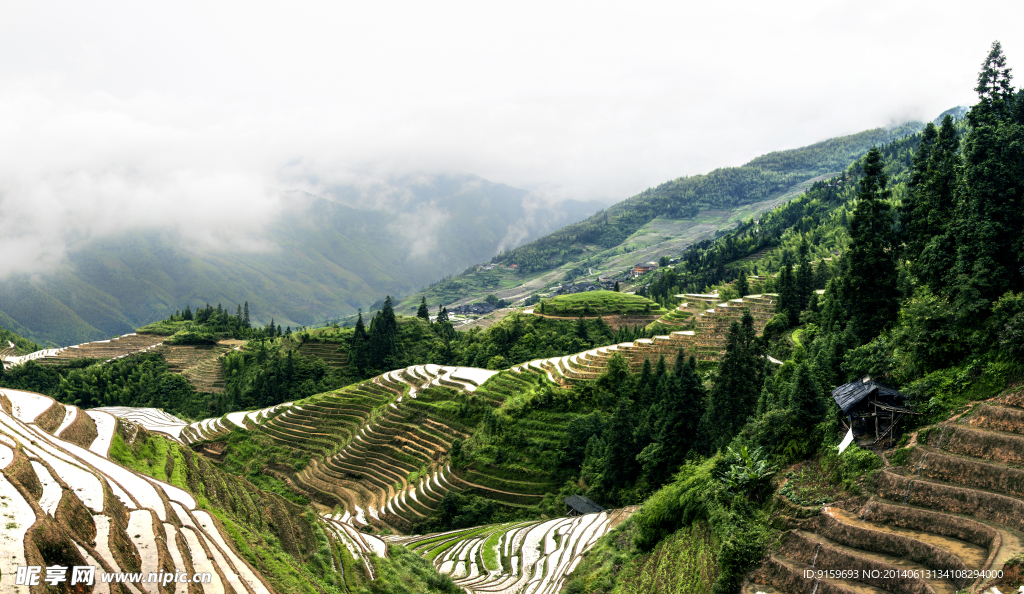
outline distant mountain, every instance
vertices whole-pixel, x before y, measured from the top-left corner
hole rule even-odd
[[[520,271],[529,273],[550,270],[567,263],[584,259],[596,249],[610,249],[621,244],[642,227],[657,218],[688,219],[705,210],[732,210],[742,206],[782,196],[795,186],[820,175],[841,171],[872,147],[916,133],[925,126],[920,122],[909,122],[892,129],[878,128],[847,136],[830,139],[801,148],[772,152],[756,158],[742,166],[716,169],[707,174],[677,178],[622,201],[588,218],[495,257],[493,262],[517,266]]]
[[[350,314],[387,294],[408,294],[439,278],[459,272],[474,263],[487,261],[502,249],[515,246],[590,215],[602,206],[596,202],[564,201],[543,210],[543,216],[535,216],[535,199],[527,191],[469,176],[420,176],[388,180],[387,188],[368,192],[345,187],[328,188],[321,196],[296,191],[288,195],[289,207],[284,215],[267,225],[259,237],[268,248],[262,251],[209,251],[187,246],[175,234],[159,229],[141,229],[125,234],[100,238],[70,253],[59,270],[43,274],[12,276],[0,281],[0,325],[38,342],[63,345],[110,337],[163,318],[176,309],[210,303],[232,308],[248,300],[255,322],[289,325],[312,324],[333,317]]]
[[[957,106],[949,109],[940,114],[938,117],[933,120],[933,123],[938,126],[946,115],[950,115],[955,120],[964,118],[969,110],[968,106]]]

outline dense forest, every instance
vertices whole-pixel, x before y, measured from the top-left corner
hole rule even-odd
[[[740,276],[755,266],[773,275],[779,295],[776,325],[797,331],[754,337],[748,318],[731,326],[726,355],[710,382],[702,416],[685,463],[668,484],[648,498],[630,530],[633,537],[625,546],[606,543],[580,569],[570,592],[606,591],[601,585],[620,573],[623,552],[640,564],[645,554],[677,532],[707,525],[716,544],[708,552],[718,563],[714,592],[734,592],[746,572],[761,558],[772,534],[765,497],[771,475],[785,465],[810,457],[837,486],[856,491],[853,479],[882,462],[863,449],[836,456],[838,409],[828,394],[834,386],[869,374],[909,394],[923,424],[942,420],[964,403],[988,397],[1024,378],[1021,355],[1024,336],[1024,228],[1021,205],[1024,188],[1024,94],[1013,90],[999,43],[995,43],[978,78],[979,101],[960,123],[947,115],[938,127],[930,123],[919,135],[872,149],[840,178],[816,186],[806,195],[718,241],[693,249],[678,275],[680,285],[746,282]],[[649,478],[645,441],[655,432],[644,427],[642,405],[634,434],[602,430],[604,457],[596,456],[618,478],[625,466],[638,487]],[[822,298],[799,287],[816,276],[810,257],[841,250]],[[621,504],[639,501],[631,490],[604,491],[608,481],[598,471],[593,492]],[[669,382],[678,399],[696,387]],[[624,417],[634,403],[620,403],[609,418]],[[764,362],[768,353],[785,361],[777,368]],[[645,381],[633,379],[642,392]]]

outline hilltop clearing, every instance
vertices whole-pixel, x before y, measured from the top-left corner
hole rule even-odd
[[[581,316],[634,315],[660,315],[668,312],[658,304],[640,296],[611,291],[594,291],[590,292],[559,296],[541,301],[536,310],[539,313],[552,316]]]

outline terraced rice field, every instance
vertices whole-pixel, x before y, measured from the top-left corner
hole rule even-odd
[[[612,527],[633,513],[631,509],[602,512],[580,516],[476,527],[447,533],[416,536],[384,536],[385,541],[404,545],[432,562],[439,571],[452,576],[457,584],[469,592],[479,593],[536,594],[551,594],[560,591],[568,576],[579,562],[584,552]]]
[[[903,467],[885,467],[879,476],[877,493],[863,504],[826,508],[814,518],[793,523],[779,545],[743,590],[749,594],[757,592],[918,593],[953,594],[961,590],[990,592],[986,577],[972,572],[1000,571],[1006,561],[1024,550],[1024,392],[1019,392],[977,405],[970,415],[939,425],[922,435]],[[845,579],[802,577],[805,569],[827,570],[856,568],[862,571]]]
[[[642,315],[649,314],[658,315],[666,311],[659,304],[639,295],[602,290],[558,296],[544,301],[545,314],[556,316],[603,315],[619,314],[630,315]]]
[[[170,371],[182,374],[198,391],[210,393],[222,393],[225,388],[225,380],[220,358],[232,349],[238,347],[237,341],[223,341],[215,345],[162,345],[155,350],[163,356],[169,367]]]
[[[547,493],[558,492],[559,485],[550,483],[545,477],[499,467],[477,466],[454,471],[448,462],[448,452],[454,439],[467,437],[473,428],[462,425],[451,408],[459,393],[471,394],[493,407],[499,406],[511,395],[535,387],[541,376],[534,374],[424,365],[394,371],[342,390],[268,408],[260,411],[238,412],[189,424],[154,409],[108,408],[90,414],[109,413],[188,444],[217,439],[235,428],[253,431],[254,438],[295,453],[295,458],[310,460],[300,471],[281,466],[267,469],[297,492],[325,506],[343,508],[356,526],[370,524],[400,532],[431,516],[449,490],[476,494],[508,507],[530,508],[538,506]],[[557,440],[548,423],[523,421],[523,433],[537,451],[552,447]]]
[[[533,373],[545,375],[551,382],[564,383],[596,379],[604,370],[613,354],[618,353],[625,357],[635,372],[641,368],[645,359],[655,361],[663,355],[669,365],[673,364],[681,348],[686,356],[694,356],[698,361],[718,363],[724,355],[726,340],[731,323],[741,319],[745,311],[749,309],[754,319],[755,330],[759,335],[774,314],[774,295],[753,295],[725,302],[718,302],[717,295],[688,294],[677,296],[688,300],[657,321],[681,329],[666,335],[598,348],[572,355],[532,361],[512,368],[516,373]]]
[[[325,362],[327,366],[336,369],[342,369],[347,368],[348,362],[348,355],[344,351],[340,350],[340,344],[327,342],[305,342],[295,349],[297,353],[303,356],[319,358]]]
[[[204,585],[203,592],[228,592],[224,584],[235,584],[234,592],[250,594],[268,594],[272,592],[250,565],[239,555],[207,513],[198,509],[195,499],[183,490],[133,472],[107,459],[106,448],[94,443],[88,447],[67,441],[44,428],[70,416],[64,406],[44,396],[6,389],[0,404],[0,516],[5,530],[0,531],[0,592],[23,592],[27,588],[14,585],[15,568],[26,564],[26,547],[36,547],[36,539],[46,534],[46,547],[60,546],[76,565],[96,564],[97,573],[164,570],[191,573],[191,569],[214,572],[214,583]],[[102,412],[75,413],[75,418],[109,418],[95,440],[109,444],[108,428],[114,430],[114,417]],[[53,516],[77,509],[90,521],[58,522]],[[154,583],[128,587],[127,592],[158,592]],[[179,538],[189,544],[188,563],[176,544]],[[41,487],[36,492],[31,487],[34,483]],[[110,592],[98,586],[96,592]]]
[[[290,478],[294,487],[322,504],[343,507],[359,525],[369,523],[401,531],[433,514],[448,490],[475,492],[510,506],[534,506],[553,485],[511,482],[486,470],[453,471],[446,461],[453,439],[468,437],[471,428],[463,426],[444,408],[458,391],[473,393],[497,407],[512,391],[511,384],[520,380],[485,370],[424,365],[399,370],[337,392],[308,399],[272,419],[257,429],[279,445],[310,456],[310,464]]]
[[[5,357],[5,366],[19,365],[29,360],[33,360],[42,365],[61,364],[73,359],[92,358],[107,360],[111,360],[151,350],[157,347],[162,343],[163,337],[154,335],[142,335],[131,333],[108,340],[98,341],[56,349],[46,349],[38,351],[19,357]]]

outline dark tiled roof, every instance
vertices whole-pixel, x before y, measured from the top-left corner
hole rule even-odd
[[[585,514],[604,511],[604,508],[600,506],[585,496],[574,495],[565,499],[564,503],[568,506],[581,514]]]
[[[848,383],[838,387],[832,391],[832,395],[835,401],[843,413],[847,413],[851,408],[863,400],[877,390],[878,397],[904,397],[896,390],[875,381],[868,377]]]

